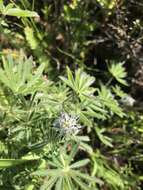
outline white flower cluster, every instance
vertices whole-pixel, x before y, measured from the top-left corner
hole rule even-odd
[[[56,126],[60,131],[63,134],[68,134],[68,135],[72,134],[76,135],[82,127],[81,125],[77,124],[77,123],[79,119],[77,116],[73,116],[68,114],[69,113],[62,112],[60,117],[56,120],[55,124],[55,128]]]

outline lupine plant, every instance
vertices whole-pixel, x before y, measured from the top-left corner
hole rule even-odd
[[[92,0],[85,0],[61,1],[57,0],[51,1],[42,0],[38,2],[25,0],[15,1],[14,0],[6,1],[0,0],[0,30],[3,38],[9,49],[2,49],[0,53],[0,189],[5,190],[142,190],[141,183],[143,179],[140,167],[143,159],[142,148],[143,127],[142,126],[143,119],[140,113],[132,110],[136,102],[124,89],[128,88],[127,75],[125,64],[122,60],[108,60],[106,70],[96,69],[96,60],[94,57],[94,64],[87,66],[86,58],[90,52],[89,46],[102,42],[102,39],[94,40],[93,37],[103,24],[100,17],[104,11],[107,18],[103,18],[104,21],[108,20],[113,13],[118,1]],[[93,19],[96,11],[97,19]],[[43,16],[40,18],[38,14],[39,12]],[[39,11],[39,3],[42,7]],[[34,11],[38,6],[37,13]],[[103,75],[99,78],[100,73]],[[99,8],[101,12],[97,12]]]
[[[86,137],[84,132],[94,130],[100,140],[107,146],[112,147],[112,142],[110,138],[105,136],[103,129],[98,128],[96,120],[104,121],[112,115],[115,114],[121,117],[125,116],[117,101],[111,90],[103,85],[99,88],[95,87],[95,78],[86,73],[81,69],[77,69],[74,74],[67,66],[67,77],[60,76],[58,82],[50,81],[44,74],[44,64],[36,69],[32,58],[27,58],[21,53],[20,59],[15,60],[10,56],[2,58],[3,62],[0,71],[1,93],[1,101],[0,105],[1,117],[1,130],[0,132],[3,137],[1,141],[1,154],[0,167],[3,173],[1,177],[11,175],[15,178],[21,178],[21,174],[26,179],[12,184],[12,181],[8,182],[8,177],[1,181],[2,185],[8,188],[12,187],[16,189],[22,188],[27,180],[30,186],[37,189],[75,189],[96,189],[101,188],[104,184],[104,179],[110,184],[113,178],[119,178],[118,182],[115,181],[112,185],[113,188],[124,189],[126,180],[120,178],[114,169],[106,168],[101,156],[100,165],[96,159],[97,155],[93,147],[88,144],[90,139]],[[85,159],[80,160],[78,154],[86,155]],[[96,175],[95,164],[97,164],[100,172]],[[92,171],[90,167],[94,163],[94,170]],[[16,166],[16,171],[12,174],[11,172]],[[106,176],[102,170],[108,170]],[[32,168],[30,163],[34,164]],[[20,174],[17,176],[17,172]]]

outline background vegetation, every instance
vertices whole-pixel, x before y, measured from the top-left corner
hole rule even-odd
[[[143,0],[87,0],[15,0],[0,0],[0,190],[142,190],[143,170],[143,110],[142,106],[143,78],[143,51]]]

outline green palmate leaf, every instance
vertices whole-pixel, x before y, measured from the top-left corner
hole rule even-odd
[[[10,16],[23,17],[38,17],[38,14],[37,13],[33,11],[23,10],[19,8],[9,8],[5,10],[2,12],[2,14]]]
[[[127,94],[122,90],[120,86],[116,85],[116,86],[112,88],[114,93],[118,96],[122,98],[123,97],[127,96]]]
[[[79,69],[75,72],[75,76],[74,77],[70,69],[67,66],[67,74],[68,78],[62,77],[59,78],[64,81],[66,84],[68,86],[74,91],[81,100],[84,100],[85,98],[85,96],[92,96],[95,90],[95,89],[90,86],[94,83],[95,79],[96,78],[92,77],[84,72],[80,69]]]
[[[127,81],[126,83],[125,78],[127,75],[126,71],[125,73],[125,68],[123,67],[123,63],[115,63],[113,61],[109,67],[109,72],[113,75],[111,76],[115,77],[116,80],[120,83],[124,85],[127,85]]]
[[[33,62],[31,58],[27,59],[28,58],[23,58],[22,60],[21,57],[18,64],[16,61],[14,63],[12,56],[9,55],[9,56],[5,58],[3,56],[3,65],[4,69],[0,68],[0,80],[3,84],[9,88],[15,93],[23,94],[34,93],[36,90],[41,89],[46,85],[43,78],[42,77],[42,73],[45,67],[45,64],[41,64],[33,74],[32,68],[33,66]]]
[[[75,76],[74,76],[69,68],[67,68],[67,72],[68,78],[61,77],[61,78],[66,84],[68,86],[76,93],[78,99],[79,98],[81,102],[81,104],[79,103],[76,108],[77,108],[77,115],[78,113],[80,117],[80,121],[84,123],[84,125],[89,126],[87,127],[92,127],[92,123],[90,120],[91,118],[106,119],[107,117],[108,110],[112,111],[109,113],[120,115],[118,116],[123,116],[123,113],[121,108],[120,108],[118,103],[114,98],[111,92],[108,88],[103,85],[101,86],[101,90],[96,89],[90,86],[94,84],[95,78],[88,75],[80,69],[76,70],[75,72]],[[99,96],[95,96],[94,93],[95,91],[99,92]]]
[[[87,164],[88,164],[89,160],[87,159],[73,163],[72,163],[74,160],[75,154],[77,151],[77,145],[74,145],[72,149],[70,154],[66,154],[66,149],[62,149],[62,153],[57,157],[53,157],[51,161],[48,161],[49,167],[52,169],[42,170],[41,170],[34,172],[34,174],[42,177],[46,176],[48,180],[44,181],[44,183],[42,187],[45,187],[50,190],[50,189],[54,188],[58,190],[59,188],[59,190],[64,188],[66,190],[72,190],[80,187],[82,189],[89,189],[87,184],[87,183],[93,181],[91,180],[95,180],[87,174],[85,174],[81,173],[79,169]],[[77,180],[74,179],[76,178]],[[54,184],[53,182],[54,180]]]

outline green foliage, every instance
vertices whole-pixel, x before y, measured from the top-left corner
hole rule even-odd
[[[39,89],[41,89],[43,86],[44,88],[44,79],[41,78],[42,73],[44,69],[44,64],[39,66],[39,67],[36,71],[35,70],[33,75],[32,73],[32,65],[33,63],[31,58],[25,60],[24,56],[23,59],[21,54],[21,56],[20,63],[14,63],[12,56],[9,56],[5,59],[3,56],[3,65],[4,69],[0,69],[0,80],[2,83],[13,91],[13,93],[20,94],[26,94],[33,93]]]
[[[99,98],[102,102],[102,104],[108,108],[109,108],[112,113],[116,113],[118,115],[122,117],[124,114],[122,111],[122,110],[119,106],[118,102],[115,100],[113,95],[110,90],[106,88],[107,87],[103,85],[102,84],[101,89],[99,92]]]
[[[88,187],[88,183],[92,183],[95,179],[96,180],[94,177],[90,177],[90,176],[79,171],[79,168],[83,167],[89,163],[89,159],[86,159],[71,163],[73,161],[74,157],[76,154],[78,149],[78,145],[74,145],[71,150],[71,151],[68,156],[63,149],[59,156],[60,157],[53,157],[51,161],[48,161],[48,165],[52,167],[51,169],[41,170],[34,172],[34,175],[37,175],[42,177],[46,177],[45,181],[44,179],[44,183],[41,188],[41,189],[45,190],[45,189],[49,190],[53,188],[57,190],[62,190],[63,188],[71,190],[73,189],[77,189],[77,187],[80,187],[80,189],[90,189],[92,188]]]
[[[95,81],[94,77],[91,77],[85,73],[80,70],[80,69],[75,72],[75,80],[74,78],[72,74],[72,73],[68,67],[67,68],[67,73],[68,79],[64,78],[65,77],[60,77],[71,89],[72,87],[72,89],[77,95],[82,100],[80,101],[84,100],[85,97],[89,97],[92,96],[95,90],[94,88],[90,87],[94,82]]]
[[[92,181],[90,176],[81,172],[79,168],[84,166],[87,162],[87,160],[77,161],[73,164],[70,163],[74,160],[74,157],[78,150],[78,146],[72,150],[70,154],[59,152],[60,146],[68,141],[68,143],[73,140],[81,143],[81,148],[91,154],[92,150],[91,147],[86,144],[82,138],[77,138],[71,134],[68,138],[61,136],[60,128],[56,128],[54,124],[57,117],[62,117],[59,115],[63,110],[69,113],[78,115],[81,122],[88,127],[94,127],[92,122],[94,118],[103,119],[107,118],[108,109],[118,115],[123,115],[116,101],[112,96],[110,90],[108,90],[102,85],[100,90],[94,87],[95,78],[87,74],[80,69],[76,70],[74,76],[68,67],[67,72],[68,79],[62,76],[60,77],[64,83],[60,81],[56,85],[50,81],[44,79],[43,76],[44,65],[40,65],[35,71],[32,58],[27,59],[22,53],[20,59],[14,60],[11,55],[3,59],[3,69],[0,70],[1,92],[3,94],[0,108],[2,114],[5,114],[1,119],[2,125],[6,125],[9,132],[7,137],[12,143],[6,147],[8,149],[6,155],[10,154],[15,159],[3,160],[5,167],[19,164],[27,161],[27,159],[20,159],[20,155],[24,156],[22,152],[26,149],[26,152],[34,152],[39,159],[51,158],[50,162],[46,159],[46,163],[50,168],[44,170],[45,175],[47,175],[48,181],[44,182],[43,188],[51,188],[56,184],[55,188],[59,188],[59,182],[61,185],[61,190],[63,185],[70,189],[72,189],[77,186],[83,189],[91,189],[94,180]],[[107,146],[111,146],[110,139],[102,134],[104,130],[99,131],[96,127],[96,132],[100,140]],[[14,155],[12,149],[17,146],[17,150]],[[0,132],[5,133],[4,127]],[[63,171],[67,171],[67,168],[69,168],[68,172],[63,173]],[[52,168],[49,166],[56,166],[57,168]],[[11,94],[6,95],[7,92],[11,92]],[[96,90],[99,94],[95,94]],[[30,98],[26,98],[29,94]],[[59,165],[55,165],[55,163],[59,163]]]
[[[75,73],[75,78],[69,68],[67,68],[67,74],[68,78],[67,79],[64,77],[60,77],[66,84],[68,86],[72,89],[78,99],[77,101],[75,97],[76,102],[77,106],[76,107],[77,114],[79,114],[80,118],[83,123],[89,127],[92,127],[92,124],[89,118],[91,117],[101,119],[105,119],[107,116],[107,109],[109,109],[109,111],[118,115],[122,117],[123,115],[123,113],[117,102],[113,97],[110,90],[108,89],[103,85],[101,85],[101,90],[91,87],[95,80],[95,78],[90,76],[83,72],[79,68]],[[98,96],[95,96],[94,93],[96,91],[98,92]],[[106,106],[106,110],[105,108]]]
[[[38,14],[37,13],[33,11],[23,10],[17,7],[18,6],[14,7],[15,5],[14,3],[10,3],[6,6],[4,6],[3,1],[4,0],[0,0],[0,14],[1,14],[5,16],[9,15],[8,16],[24,17],[38,17]]]
[[[126,68],[126,63],[140,63],[141,58],[140,55],[141,34],[142,26],[141,19],[137,19],[140,15],[135,13],[137,2],[132,1],[131,4],[125,1],[103,0],[90,1],[84,0],[62,1],[58,0],[50,1],[34,1],[23,0],[17,1],[4,1],[0,0],[0,39],[1,43],[0,48],[0,172],[0,189],[5,190],[74,190],[142,190],[142,166],[143,158],[142,147],[143,127],[142,106],[138,107],[138,101],[127,106],[127,99],[132,98],[132,94],[128,94],[130,87],[127,89],[127,81],[130,81],[131,73],[127,73],[129,65]],[[129,18],[123,16],[130,14]],[[134,20],[133,24],[130,20]]]
[[[6,58],[3,57],[3,69],[0,70],[0,81],[2,82],[2,86],[1,90],[3,94],[1,104],[1,112],[5,116],[1,118],[2,124],[7,126],[9,133],[8,137],[12,144],[6,148],[8,153],[5,153],[6,157],[10,153],[13,159],[4,160],[4,158],[0,161],[4,168],[10,166],[18,165],[22,163],[27,163],[28,159],[20,159],[21,153],[24,157],[22,150],[27,149],[26,153],[31,152],[36,153],[39,159],[44,159],[48,166],[48,168],[41,171],[34,172],[40,177],[37,182],[38,184],[41,180],[41,175],[46,177],[41,188],[46,189],[51,189],[55,184],[55,188],[62,188],[64,186],[68,189],[78,188],[78,186],[82,189],[92,189],[92,187],[97,185],[90,175],[80,172],[80,167],[85,167],[87,160],[71,162],[74,160],[74,156],[77,154],[78,146],[74,147],[69,155],[63,149],[59,151],[60,147],[65,143],[69,143],[74,139],[78,142],[74,136],[74,134],[68,137],[67,141],[64,136],[60,138],[60,129],[54,127],[54,123],[56,119],[63,110],[69,113],[76,114],[78,115],[81,122],[90,129],[95,127],[95,132],[102,143],[106,146],[113,147],[111,140],[108,136],[104,135],[105,129],[100,129],[93,124],[94,118],[99,119],[104,119],[109,117],[109,113],[116,114],[120,116],[124,115],[116,100],[114,98],[111,91],[102,84],[100,89],[94,87],[95,78],[82,71],[81,69],[76,70],[74,75],[71,70],[67,67],[67,74],[68,78],[61,76],[60,78],[65,83],[58,82],[55,86],[55,84],[43,78],[44,65],[40,65],[37,69],[33,71],[34,66],[32,59],[28,59],[21,54],[20,60],[14,60],[10,55]],[[104,178],[108,185],[113,181],[114,175],[116,179],[118,175],[107,166],[108,174]],[[81,148],[91,154],[92,154],[92,149],[85,142],[81,142],[82,138],[79,142],[81,143]],[[115,189],[120,186],[123,190],[122,180],[114,180],[114,184],[111,184]],[[99,170],[99,177],[103,177],[104,169],[100,165]],[[11,89],[11,97],[5,95],[5,93]],[[17,150],[14,155],[12,149],[17,146]],[[27,99],[27,95],[32,96]],[[1,130],[4,134],[4,129]],[[50,158],[50,160],[45,159],[46,158]],[[98,179],[94,180],[98,182]]]
[[[113,186],[114,189],[125,189],[125,184],[124,186],[125,181],[121,178],[120,173],[115,170],[111,169],[107,162],[105,158],[99,153],[101,152],[97,152],[92,155],[92,158],[94,165],[92,174],[93,176],[96,175],[101,177],[106,180],[109,185]]]
[[[104,133],[106,130],[104,129],[100,129],[96,126],[95,130],[99,139],[100,139],[102,143],[110,147],[113,147],[112,143],[112,139],[107,136],[104,135]]]
[[[124,80],[126,76],[125,68],[123,67],[123,63],[117,63],[119,64],[114,63],[113,62],[109,68],[109,72],[113,75],[111,76],[115,77],[116,80],[120,83],[124,85],[127,85],[126,81]]]

